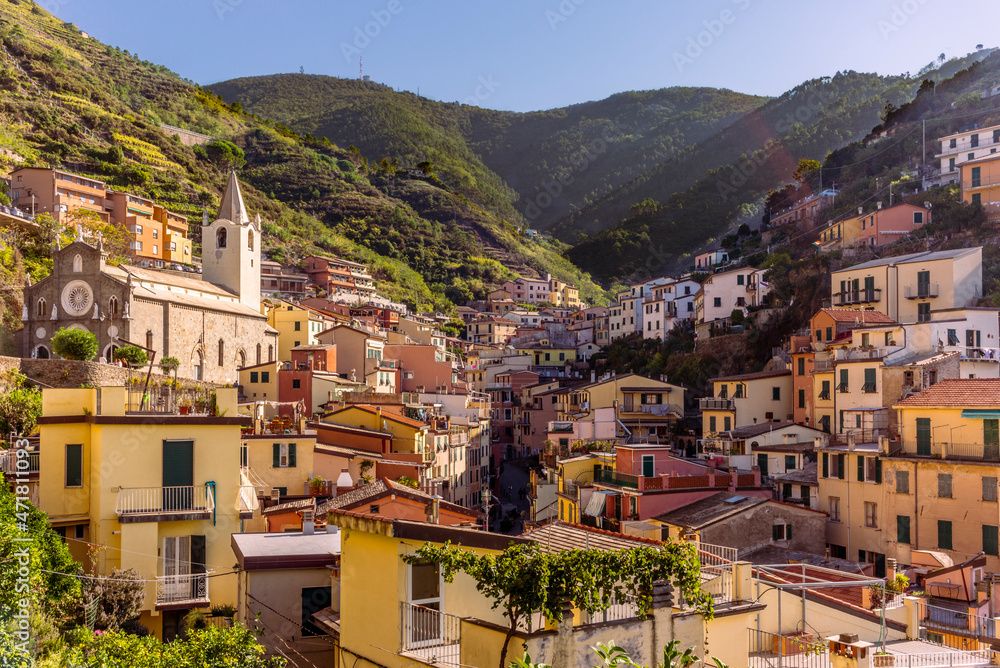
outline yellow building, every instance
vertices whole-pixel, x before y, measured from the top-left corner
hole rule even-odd
[[[189,609],[236,603],[237,592],[229,534],[240,531],[241,519],[250,517],[257,498],[241,487],[240,430],[249,421],[236,416],[236,388],[216,389],[217,415],[179,416],[173,407],[173,398],[168,391],[153,393],[155,410],[138,410],[144,393],[123,387],[106,387],[99,389],[48,389],[43,392],[43,413],[40,419],[40,476],[39,505],[54,526],[85,525],[86,541],[107,546],[98,558],[97,571],[106,576],[115,568],[134,568],[148,581],[140,621],[162,639],[174,638],[182,629],[182,619]]]
[[[425,453],[432,442],[428,432],[430,428],[428,424],[387,411],[383,411],[381,407],[354,404],[350,405],[325,415],[322,421],[374,430],[386,431],[392,433],[391,451],[395,453]],[[433,460],[433,448],[429,450]]]
[[[931,313],[947,309],[972,306],[982,295],[982,247],[941,251],[917,253],[874,260],[833,272],[831,276],[831,299],[833,307],[860,310],[877,310],[900,324],[931,321]]]
[[[702,435],[706,438],[737,428],[770,422],[778,423],[792,420],[792,375],[790,370],[780,370],[751,373],[712,379],[714,397],[700,399],[700,408],[702,412]]]
[[[533,366],[564,366],[568,363],[573,364],[577,358],[577,351],[575,345],[560,346],[551,342],[547,339],[543,339],[531,343],[517,346],[518,354],[531,356]]]
[[[557,488],[558,520],[579,524],[582,518],[581,514],[593,492],[591,485],[594,481],[596,472],[600,470],[615,470],[615,457],[613,452],[597,452],[558,460]]]
[[[300,306],[283,300],[275,302],[264,302],[263,307],[268,317],[268,324],[278,331],[278,351],[277,360],[282,362],[291,361],[291,349],[301,345],[314,345],[320,342],[316,336],[337,324],[336,320],[326,316],[313,309]]]
[[[559,420],[593,421],[595,438],[600,435],[596,411],[605,408],[615,408],[613,418],[618,423],[613,436],[632,436],[635,442],[669,442],[669,427],[684,415],[685,388],[659,380],[628,373],[606,377],[555,397]]]
[[[827,541],[832,557],[874,564],[875,577],[884,577],[886,572],[886,554],[892,555],[888,541],[889,527],[885,526],[884,512],[886,491],[883,482],[883,464],[880,456],[885,448],[875,444],[840,445],[831,443],[815,448],[818,456],[819,509],[827,513]]]
[[[1000,521],[998,502],[998,478],[1000,474],[1000,379],[951,379],[942,381],[898,403],[901,446],[885,459],[888,486],[886,528],[899,563],[914,563],[912,551],[931,550],[948,554],[957,564],[983,552],[987,557],[986,572],[1000,571],[998,555],[998,528]]]
[[[511,544],[535,542],[543,552],[587,545],[593,549],[612,550],[658,546],[659,542],[556,522],[517,538],[468,529],[337,510],[328,514],[328,522],[342,528],[339,615],[340,665],[397,668],[420,666],[496,666],[499,660],[507,626],[502,606],[496,607],[476,589],[476,581],[461,572],[450,582],[444,582],[437,565],[424,563],[408,564],[401,558],[428,543],[439,545],[447,541],[480,554],[496,554]],[[527,652],[533,660],[556,666],[591,665],[593,644],[617,640],[630,649],[634,661],[650,666],[672,639],[699,655],[707,650],[734,668],[747,666],[748,636],[746,630],[761,607],[750,602],[756,597],[748,564],[726,562],[718,567],[714,579],[727,593],[716,598],[716,617],[708,623],[702,615],[683,609],[680,602],[657,586],[650,616],[640,620],[633,605],[624,604],[593,618],[571,608],[560,624],[550,623],[536,613],[531,621],[532,631],[518,630],[509,641],[507,657],[511,660]],[[395,620],[374,624],[371,620]]]
[[[244,397],[251,401],[278,401],[278,371],[280,364],[277,360],[263,363],[252,366],[244,367],[239,370],[239,384],[242,388]]]
[[[309,482],[318,474],[315,459],[316,433],[302,433],[279,434],[244,434],[241,453],[241,466],[248,470],[247,475],[250,480],[257,483],[263,483],[267,486],[264,491],[269,494],[272,489],[279,489],[279,496],[309,494]]]

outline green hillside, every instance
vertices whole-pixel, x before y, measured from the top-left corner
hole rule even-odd
[[[530,226],[544,229],[566,215],[693,144],[706,139],[738,117],[765,102],[766,98],[707,88],[680,88],[622,93],[597,102],[589,102],[558,109],[528,113],[496,111],[458,103],[441,103],[374,83],[315,75],[281,74],[236,79],[212,85],[211,90],[257,114],[280,122],[301,133],[327,138],[340,145],[354,145],[366,155],[396,159],[409,166],[430,160],[440,177],[459,192],[513,220],[520,214]]]
[[[643,275],[654,266],[661,270],[687,268],[691,263],[692,252],[731,231],[740,222],[754,223],[760,217],[759,206],[768,192],[789,182],[800,158],[822,159],[830,152],[864,137],[878,124],[887,105],[890,109],[912,100],[923,78],[899,76],[891,77],[848,72],[804,83],[735,122],[709,140],[664,163],[606,197],[560,222],[555,231],[566,239],[577,235],[577,245],[568,253],[571,260],[603,281],[621,280]],[[922,76],[943,80],[988,55],[987,50],[952,62]],[[691,185],[664,198],[664,183]],[[604,229],[611,221],[620,221],[611,229]]]
[[[162,67],[85,36],[28,0],[0,0],[0,174],[21,165],[58,167],[102,179],[111,186],[149,197],[192,218],[196,248],[202,208],[215,209],[229,167],[237,166],[249,207],[265,217],[265,253],[295,267],[310,252],[337,253],[370,264],[387,295],[421,307],[450,308],[450,303],[484,295],[490,287],[516,273],[549,273],[580,286],[585,299],[601,299],[604,292],[565,260],[560,245],[527,240],[493,208],[479,205],[432,175],[413,177],[396,172],[392,164],[378,165],[377,157],[337,147],[329,142],[302,137],[282,125],[244,112]],[[225,153],[183,146],[161,123],[201,132],[231,142],[245,152],[246,164],[232,163]],[[6,283],[17,283],[25,265],[4,268]],[[44,271],[45,258],[28,258]]]

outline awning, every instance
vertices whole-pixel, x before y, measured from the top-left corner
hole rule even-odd
[[[595,491],[592,495],[584,511],[584,515],[595,517],[601,516],[604,510],[606,504],[607,496],[611,494],[611,492]]]
[[[964,409],[961,414],[961,418],[976,419],[1000,419],[1000,409]]]

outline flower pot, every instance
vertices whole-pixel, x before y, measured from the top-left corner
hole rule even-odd
[[[183,405],[178,408],[180,409],[179,410],[181,415],[187,415],[190,413],[190,409],[191,407],[187,405]]]

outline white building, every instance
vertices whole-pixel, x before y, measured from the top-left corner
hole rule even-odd
[[[695,297],[695,315],[698,323],[708,323],[718,321],[728,321],[734,310],[759,306],[763,301],[764,296],[769,292],[769,287],[764,280],[764,271],[751,266],[711,275],[701,287]]]
[[[960,178],[960,167],[963,163],[986,157],[997,153],[1000,148],[1000,124],[983,128],[977,128],[939,138],[941,148],[939,153],[934,156],[940,161],[939,172],[927,179],[925,187],[957,183]]]

